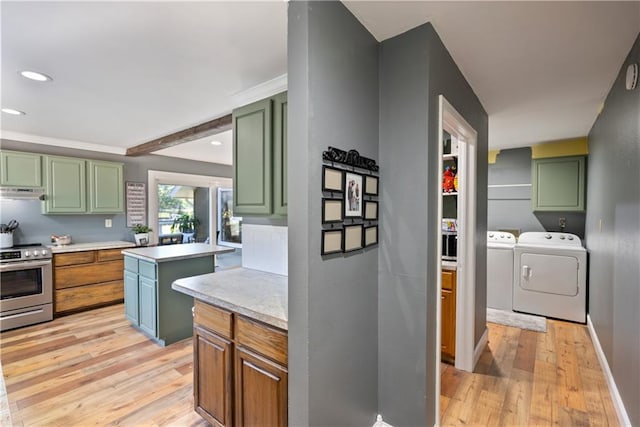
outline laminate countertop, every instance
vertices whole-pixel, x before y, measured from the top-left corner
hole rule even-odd
[[[209,304],[238,313],[245,316],[288,331],[288,277],[245,268],[236,268],[213,273],[179,279],[173,282],[172,289],[184,293]]]
[[[123,250],[122,253],[127,256],[131,256],[143,260],[157,263],[208,256],[230,252],[234,252],[235,248],[202,243],[190,243],[186,244],[181,244],[132,248]]]
[[[135,247],[135,243],[126,241],[107,241],[105,242],[79,243],[74,243],[67,245],[58,246],[50,245],[46,245],[52,250],[50,251],[54,254],[95,250],[111,249]]]

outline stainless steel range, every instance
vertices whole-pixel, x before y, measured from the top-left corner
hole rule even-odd
[[[24,245],[16,245],[10,248],[0,250],[0,331],[52,320],[53,318],[53,307],[52,255],[50,250],[40,244],[28,244]]]

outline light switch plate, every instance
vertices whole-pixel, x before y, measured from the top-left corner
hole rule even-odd
[[[112,219],[105,219],[105,228],[111,228],[112,226]]]

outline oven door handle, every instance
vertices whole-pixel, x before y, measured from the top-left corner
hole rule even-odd
[[[51,260],[34,261],[20,262],[0,264],[0,272],[5,272],[22,270],[30,268],[45,267],[51,265]]]

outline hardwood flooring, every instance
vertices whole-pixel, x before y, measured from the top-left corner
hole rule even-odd
[[[547,320],[547,333],[534,332],[511,327],[488,323],[489,344],[481,356],[475,371],[471,373],[460,371],[449,365],[441,364],[441,425],[518,426],[619,426],[617,416],[587,328],[581,325],[567,322]]]
[[[51,322],[2,333],[0,348],[2,365],[13,426],[78,426],[101,425],[148,426],[162,425],[193,426],[208,425],[205,421],[193,411],[192,379],[192,341],[188,339],[163,348],[149,340],[130,326],[124,315],[124,308],[122,304],[60,318]]]
[[[100,425],[145,426],[173,425],[178,426],[206,426],[206,422],[193,411],[192,384],[192,345],[190,339],[162,348],[128,325],[122,304],[60,318],[50,322],[0,334],[0,355],[13,426],[77,426]],[[528,426],[618,426],[615,411],[586,326],[549,320],[547,333],[538,333],[489,323],[489,345],[482,355],[474,374],[461,371],[443,364],[441,400],[442,425]],[[7,425],[5,410],[0,416],[1,425]]]

